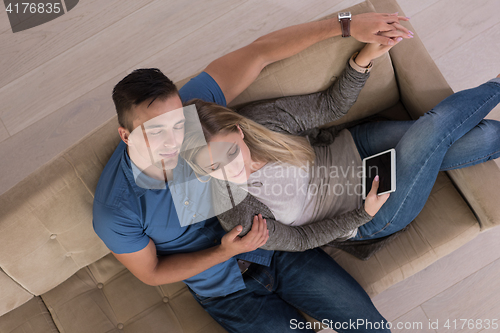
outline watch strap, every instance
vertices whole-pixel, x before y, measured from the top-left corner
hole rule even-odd
[[[355,61],[356,57],[357,56],[359,52],[355,52],[351,57],[349,61],[350,66],[355,70],[361,73],[365,73],[365,74],[370,72],[373,66],[373,61],[371,61],[369,65],[366,67],[362,67],[358,65]]]
[[[342,37],[350,37],[350,21],[352,21],[348,18],[343,18],[339,20],[341,25],[342,35]]]

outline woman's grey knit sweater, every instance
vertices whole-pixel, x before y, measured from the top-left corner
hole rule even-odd
[[[359,120],[323,129],[317,127],[343,117],[355,102],[370,73],[361,73],[355,70],[348,64],[338,79],[327,90],[316,93],[305,95],[287,97],[250,103],[236,111],[254,121],[261,124],[274,131],[289,134],[307,136],[312,145],[322,146],[331,144],[338,133],[343,129],[364,122]],[[298,226],[285,225],[277,221],[269,208],[247,192],[236,185],[229,182],[213,180],[214,202],[214,207],[219,220],[223,228],[228,231],[239,225],[244,226],[240,236],[245,235],[251,228],[254,216],[260,213],[266,219],[269,232],[269,239],[261,248],[269,250],[294,251],[302,251],[324,245],[344,235],[369,221],[373,218],[361,207],[338,216],[321,220]]]

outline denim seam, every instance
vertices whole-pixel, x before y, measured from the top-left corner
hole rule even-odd
[[[295,308],[303,312],[309,316],[317,320],[320,320],[316,318],[318,318],[322,316],[317,316],[312,312],[306,311],[299,306],[298,306],[293,302],[286,300],[282,300],[284,301]],[[305,319],[307,322],[307,319],[303,316],[301,314],[301,317]]]
[[[488,99],[474,112],[461,123],[457,126],[445,137],[442,140],[436,147],[429,156],[429,157],[425,162],[423,165],[424,166],[426,165],[428,161],[432,156],[435,152],[447,138],[453,134],[453,132],[469,119],[483,108],[486,103],[497,96],[500,92],[497,92]],[[402,203],[400,205],[398,209],[391,219],[382,229],[375,232],[366,236],[373,236],[387,228],[389,224],[393,225],[392,224],[396,215],[397,215],[408,198],[408,194],[404,199]],[[421,175],[423,167],[421,167],[417,175],[414,179],[416,179]],[[416,182],[415,180],[408,191],[409,193],[414,186]]]
[[[467,162],[459,164],[454,164],[456,165],[451,166],[448,168],[440,170],[441,171],[445,171],[452,170],[459,166],[465,165],[469,163],[477,161],[491,156],[496,154],[500,153],[500,150],[497,151],[489,154],[482,157],[476,158],[478,159],[471,160]]]
[[[289,304],[295,308],[305,313],[313,318],[317,320],[319,320],[318,318],[322,316],[316,316],[316,315],[313,310],[313,312],[312,312],[304,310],[301,306],[299,306],[293,302],[289,300],[286,300],[280,297],[283,301]],[[314,255],[314,257],[310,257],[309,260],[310,261],[317,257],[319,255],[321,255],[321,252],[317,251],[316,252]],[[329,260],[335,261],[333,258],[328,255]],[[319,248],[315,248],[314,250],[319,249],[317,250],[322,250]],[[308,320],[305,318],[304,318],[304,319]]]
[[[268,272],[266,271],[268,270],[264,270],[264,272],[268,277],[270,280],[270,288],[265,287],[268,291],[272,292],[272,290],[274,286],[274,279],[272,275]]]
[[[377,234],[383,231],[388,227],[391,225],[392,225],[392,220],[389,222],[383,227],[377,231],[364,237],[362,236],[364,235],[360,235],[360,239],[363,239],[368,236],[369,237]]]
[[[252,275],[248,275],[261,285],[267,290],[271,292],[272,292],[272,288],[274,285],[274,279],[271,274],[269,274],[266,270],[262,270],[267,276],[270,279],[271,283],[271,289],[267,288],[267,285],[264,284],[258,279]]]
[[[500,86],[500,82],[497,81],[500,81],[499,78],[495,78],[493,79],[492,79],[486,82],[486,83],[490,82],[488,83],[492,83],[496,85]]]

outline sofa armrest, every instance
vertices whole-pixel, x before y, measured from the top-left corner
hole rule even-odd
[[[449,176],[459,191],[470,206],[472,210],[479,222],[480,226],[481,232],[485,231],[494,227],[500,225],[500,207],[499,203],[500,193],[500,167],[492,160],[464,168],[446,171]]]
[[[426,112],[430,110],[442,100],[454,92],[451,88],[428,53],[419,37],[417,33],[413,39],[405,40],[399,45],[390,50],[390,54],[400,91],[401,100],[411,117],[417,119]],[[500,197],[500,169],[494,161],[490,161],[465,168],[446,171],[468,204],[478,220],[482,231],[500,224],[500,207],[497,202]],[[404,15],[402,10],[395,0],[370,0],[377,12],[399,12],[399,15]],[[401,23],[410,30],[415,31],[409,22]]]
[[[406,39],[389,51],[394,68],[401,96],[401,100],[409,114],[413,119],[417,119],[426,112],[430,110],[445,98],[453,93],[453,91],[441,73],[424,46],[416,32],[413,39]],[[385,12],[390,13],[399,12],[399,15],[404,15],[403,11],[396,1],[392,0],[370,0],[377,12]],[[415,33],[415,31],[410,22],[401,21],[401,24]]]

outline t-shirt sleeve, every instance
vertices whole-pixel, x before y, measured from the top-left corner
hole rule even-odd
[[[145,233],[138,218],[134,218],[133,212],[125,212],[120,209],[110,207],[94,202],[93,209],[93,227],[95,232],[112,252],[119,254],[136,252],[145,248],[149,243],[150,238]]]
[[[182,102],[186,102],[194,98],[198,98],[203,100],[207,102],[213,102],[226,107],[226,100],[224,95],[220,87],[214,79],[206,72],[203,72],[191,79],[179,90],[179,92]]]

